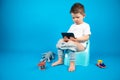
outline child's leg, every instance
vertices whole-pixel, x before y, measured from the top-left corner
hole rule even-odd
[[[69,55],[70,65],[68,71],[74,71],[75,69],[75,52],[71,51],[69,51]]]
[[[82,44],[78,42],[74,42],[74,43],[77,47],[77,51],[81,51],[85,50],[85,48]]]
[[[75,62],[74,61],[70,61],[70,65],[68,71],[72,72],[73,71],[75,70]]]
[[[63,50],[58,49],[58,60],[51,65],[54,66],[58,65],[63,64],[64,53]]]
[[[64,52],[63,51],[65,50],[61,49],[61,48],[65,42],[64,41],[63,39],[60,39],[56,45],[56,46],[58,49],[58,60],[51,65],[54,66],[64,63],[63,62]]]

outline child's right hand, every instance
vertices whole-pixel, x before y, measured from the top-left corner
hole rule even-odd
[[[69,41],[68,37],[65,36],[63,39],[66,43],[67,42]]]

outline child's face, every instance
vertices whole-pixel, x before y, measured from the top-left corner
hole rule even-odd
[[[79,13],[71,13],[73,21],[77,24],[79,24],[83,23],[83,21],[84,15],[83,15]]]

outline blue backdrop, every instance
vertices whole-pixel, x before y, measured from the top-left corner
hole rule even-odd
[[[118,34],[119,32],[119,27],[120,23],[119,21],[120,15],[119,17],[120,12],[119,5],[119,1],[117,0],[103,0],[105,1],[100,0],[94,1],[95,0],[88,1],[90,0],[83,1],[85,0],[62,0],[58,1],[54,0],[46,0],[42,1],[38,0],[10,0],[12,1],[6,0],[1,0],[1,17],[0,36],[0,51],[20,51],[39,52],[48,50],[52,50],[55,51],[55,45],[57,41],[61,36],[60,33],[64,31],[67,31],[70,26],[73,22],[72,21],[71,15],[69,13],[70,8],[74,2],[79,2],[83,3],[85,7],[86,15],[85,21],[89,23],[91,27],[91,33],[92,31],[91,40],[91,52],[92,50],[95,54],[97,53],[101,53],[106,52],[106,54],[112,54],[111,52],[115,52],[114,54],[118,54],[119,50],[119,41],[120,39]]]
[[[72,21],[71,15],[69,13],[70,8],[73,3],[79,1],[84,4],[86,13],[86,16],[85,21],[89,23],[90,24],[92,33],[91,38],[91,47],[93,51],[101,53],[105,51],[106,53],[110,54],[110,52],[118,52],[119,50],[119,41],[120,39],[118,34],[119,32],[119,27],[120,23],[119,21],[120,15],[119,17],[120,12],[119,7],[119,1],[117,0],[107,0],[103,1],[99,0],[96,1],[92,0],[93,1],[86,0],[88,1],[80,0],[60,0],[62,1],[50,0],[52,1],[46,0],[42,1],[36,0],[10,0],[12,1],[6,0],[2,0],[1,3],[1,21],[2,23],[0,27],[0,43],[1,45],[0,50],[3,51],[34,51],[32,52],[47,50],[55,50],[55,45],[57,41],[61,36],[60,33],[67,30],[73,22]]]
[[[0,80],[33,80],[37,80],[41,78],[45,80],[54,75],[59,79],[62,77],[58,74],[64,73],[66,76],[62,78],[72,80],[74,79],[77,80],[77,78],[83,78],[80,80],[95,80],[97,77],[97,80],[120,80],[119,76],[120,72],[118,69],[120,65],[119,64],[119,56],[120,51],[119,48],[120,42],[119,44],[120,38],[119,33],[120,20],[119,22],[120,16],[119,17],[120,11],[120,1],[118,0],[0,0],[0,65],[1,63],[0,70]],[[90,24],[92,34],[90,40],[91,43],[90,48],[90,58],[91,64],[88,68],[79,67],[78,70],[74,73],[69,74],[71,73],[66,72],[66,67],[57,67],[53,69],[53,68],[49,67],[46,71],[47,72],[40,72],[37,67],[35,67],[37,63],[38,63],[40,58],[40,54],[49,50],[53,51],[53,52],[57,53],[56,48],[56,44],[59,38],[61,38],[61,34],[59,33],[67,31],[73,22],[70,14],[69,11],[74,2],[80,2],[85,5],[86,16],[84,20],[86,22]],[[101,70],[97,68],[94,64],[95,63],[97,59],[104,59],[106,63],[108,68],[104,70]],[[52,77],[51,80],[56,80],[56,78]],[[61,70],[65,68],[65,71]],[[88,77],[86,77],[86,74],[88,74]],[[115,72],[116,74],[113,73]],[[80,74],[79,76],[77,75]],[[72,76],[74,75],[75,77]]]

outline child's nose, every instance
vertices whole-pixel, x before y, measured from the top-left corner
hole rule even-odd
[[[75,18],[74,21],[77,21],[77,18]]]

